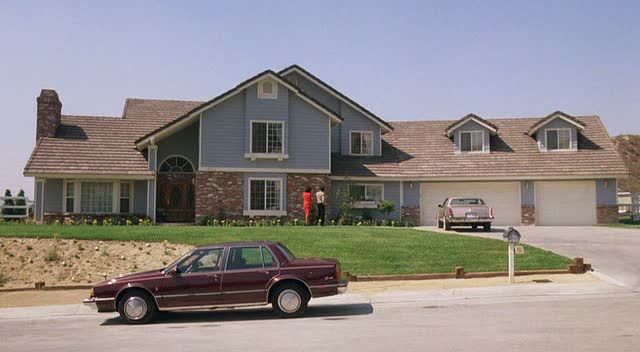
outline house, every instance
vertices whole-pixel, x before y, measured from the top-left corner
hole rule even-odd
[[[434,225],[437,205],[449,196],[480,196],[495,209],[496,225],[587,225],[617,221],[617,180],[628,175],[599,116],[572,116],[558,110],[544,117],[486,119],[471,113],[455,121],[387,122],[300,66],[293,65],[278,72],[267,70],[244,81],[228,91],[208,101],[190,101],[127,99],[122,116],[112,117],[62,115],[62,105],[55,90],[43,90],[37,100],[37,142],[23,174],[35,178],[35,219],[43,223],[62,214],[136,214],[150,216],[155,222],[188,222],[222,213],[229,218],[269,217],[304,218],[301,193],[306,186],[325,187],[329,195],[328,213],[333,219],[340,214],[338,196],[348,189],[358,209],[374,208],[383,198],[397,205],[393,218],[415,224]]]

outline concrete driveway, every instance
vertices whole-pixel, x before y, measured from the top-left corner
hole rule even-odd
[[[522,242],[538,247],[550,250],[569,257],[583,256],[586,263],[591,263],[596,271],[608,277],[609,281],[635,290],[640,291],[640,230],[621,228],[599,227],[566,227],[522,226],[516,228],[522,233]],[[490,234],[465,228],[454,228],[453,233],[498,239],[502,239],[502,232],[505,229],[495,228]],[[433,227],[419,227],[425,230],[444,232],[444,230]]]

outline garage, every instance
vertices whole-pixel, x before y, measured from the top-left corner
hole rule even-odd
[[[437,209],[437,205],[442,203],[446,198],[453,197],[478,197],[484,200],[484,202],[494,209],[495,216],[494,225],[519,225],[521,216],[520,195],[520,182],[433,182],[433,183],[421,183],[421,199],[422,221],[423,225],[431,226],[435,226],[435,216]]]
[[[536,225],[559,226],[592,225],[597,223],[596,194],[596,186],[595,181],[541,181],[535,183],[536,203]]]

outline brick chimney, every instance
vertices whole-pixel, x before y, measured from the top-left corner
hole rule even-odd
[[[42,137],[54,137],[61,120],[62,103],[60,101],[58,95],[55,90],[43,89],[37,99],[37,121],[36,142]]]

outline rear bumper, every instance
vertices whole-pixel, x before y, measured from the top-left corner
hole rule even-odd
[[[348,281],[341,281],[338,285],[338,294],[342,294],[346,293],[348,284]]]
[[[454,224],[472,224],[487,223],[491,223],[493,220],[493,218],[468,218],[463,217],[459,218],[452,218],[448,221]]]

